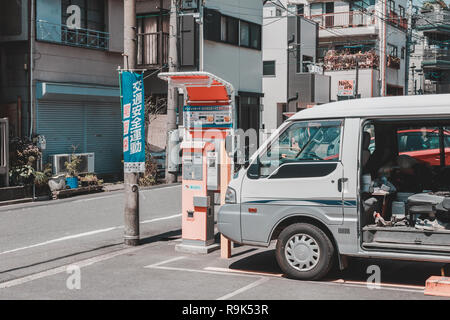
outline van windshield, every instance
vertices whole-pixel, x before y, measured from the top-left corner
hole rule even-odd
[[[313,122],[309,121],[299,122],[295,122],[284,130],[261,155],[259,158],[261,165],[261,176],[269,176],[273,171],[284,163],[288,163],[308,161],[338,161],[339,157],[341,134],[342,121],[321,121]]]

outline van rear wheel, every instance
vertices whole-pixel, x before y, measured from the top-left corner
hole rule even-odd
[[[331,270],[333,263],[334,247],[331,241],[325,233],[319,228],[313,225],[305,223],[296,223],[285,228],[279,235],[276,247],[276,259],[282,271],[290,277],[295,279],[306,280],[318,280],[322,278]]]

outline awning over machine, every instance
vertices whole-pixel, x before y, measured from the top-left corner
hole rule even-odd
[[[193,72],[189,73],[179,72],[174,73],[160,73],[158,76],[162,79],[168,81],[170,87],[177,87],[183,89],[186,99],[187,104],[192,106],[213,105],[228,105],[232,104],[232,97],[234,93],[234,90],[231,84],[207,72]]]

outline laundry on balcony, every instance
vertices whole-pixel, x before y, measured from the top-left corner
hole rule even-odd
[[[360,51],[356,53],[351,53],[350,49],[346,49],[341,51],[329,50],[326,54],[324,58],[324,67],[326,71],[334,71],[356,69],[357,63],[361,69],[365,69],[378,68],[379,64],[379,58],[374,49],[364,52]]]

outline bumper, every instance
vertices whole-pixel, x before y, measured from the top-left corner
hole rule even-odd
[[[241,233],[240,210],[240,204],[224,204],[220,209],[218,213],[218,221],[217,225],[220,233],[230,240],[237,243],[241,243],[242,241]]]

